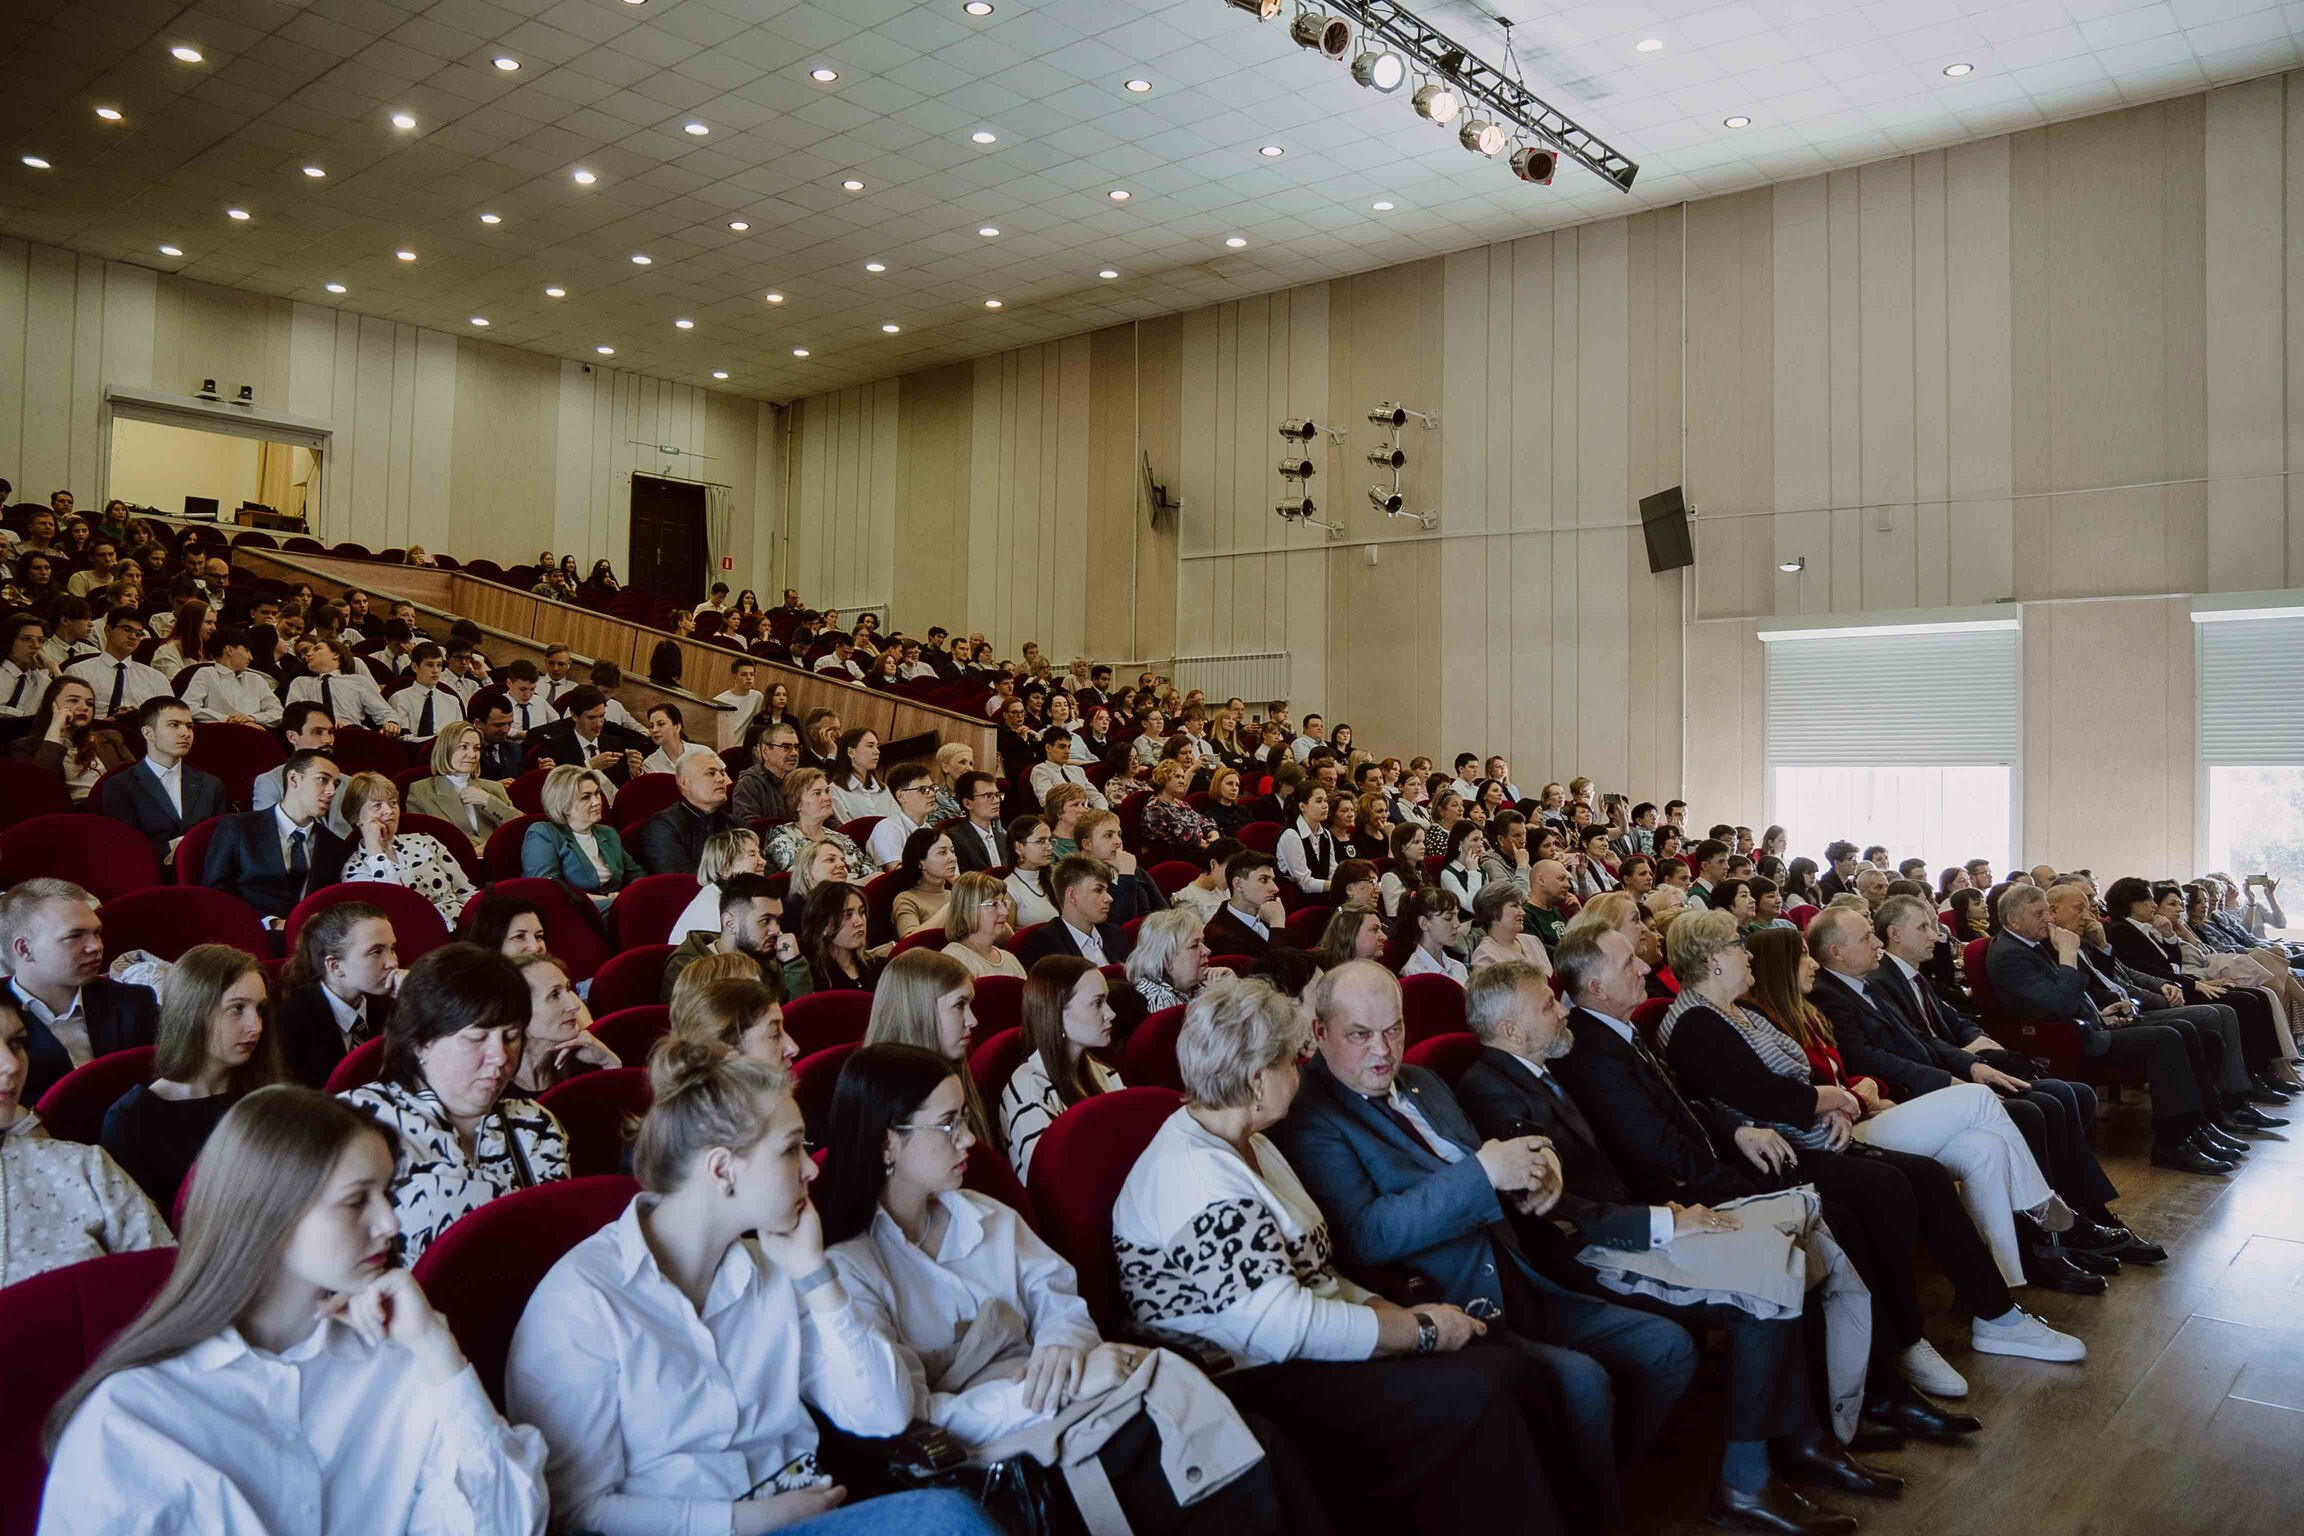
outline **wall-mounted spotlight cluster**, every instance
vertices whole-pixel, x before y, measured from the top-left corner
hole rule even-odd
[[[1310,418],[1290,418],[1282,421],[1277,430],[1287,447],[1276,468],[1287,484],[1274,510],[1284,521],[1305,523],[1338,535],[1344,531],[1341,525],[1319,520],[1318,505],[1309,493],[1308,483],[1317,472],[1313,461],[1302,453],[1300,445],[1309,444],[1322,435],[1322,429]],[[1332,441],[1341,443],[1344,434],[1341,430],[1327,429]]]
[[[1390,470],[1391,484],[1371,484],[1366,491],[1370,505],[1388,517],[1408,517],[1417,520],[1426,532],[1437,528],[1438,509],[1420,513],[1407,510],[1401,475],[1409,458],[1400,440],[1400,432],[1410,418],[1419,421],[1426,430],[1436,430],[1439,425],[1437,414],[1420,412],[1387,400],[1367,412],[1367,419],[1388,434],[1387,441],[1364,455],[1368,463],[1380,470]]]

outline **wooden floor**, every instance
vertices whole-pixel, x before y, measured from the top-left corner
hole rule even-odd
[[[2170,1260],[2154,1269],[2128,1266],[2100,1298],[2020,1290],[2018,1303],[2088,1342],[2091,1357],[2079,1367],[1975,1355],[1968,1349],[1966,1317],[1949,1313],[1947,1283],[1930,1269],[1923,1284],[1930,1341],[1972,1384],[1962,1407],[1984,1419],[1984,1430],[1959,1447],[1918,1444],[1867,1458],[1907,1479],[1908,1489],[1893,1503],[1825,1492],[1818,1501],[1860,1518],[1865,1536],[2208,1536],[2304,1536],[2304,1133],[2304,1114],[2285,1143],[2259,1141],[2245,1168],[2221,1180],[2156,1170],[2148,1164],[2145,1111],[2134,1096],[2099,1113],[2097,1149],[2122,1196],[2115,1208],[2141,1233],[2169,1247]],[[1717,1398],[1702,1377],[1672,1426],[1679,1452],[1629,1494],[1632,1530],[1684,1536],[1711,1529],[1703,1512],[1718,1435]]]

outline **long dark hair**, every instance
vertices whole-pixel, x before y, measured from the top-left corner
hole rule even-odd
[[[933,1052],[907,1045],[867,1044],[845,1061],[836,1083],[829,1124],[826,1174],[813,1192],[827,1246],[861,1234],[869,1227],[888,1173],[884,1149],[889,1133],[913,1114],[949,1078],[960,1075],[952,1064]]]
[[[1056,954],[1043,957],[1032,966],[1021,991],[1020,1013],[1026,1041],[1038,1054],[1062,1105],[1069,1108],[1095,1092],[1084,1054],[1074,1059],[1065,1029],[1064,1015],[1080,978],[1098,968],[1081,956]]]
[[[911,890],[921,884],[924,878],[923,864],[937,842],[948,834],[936,827],[929,826],[916,829],[906,838],[899,861],[897,888],[901,891]]]
[[[1787,868],[1783,891],[1786,904],[1818,904],[1818,892],[1816,880],[1819,870],[1818,862],[1805,856],[1793,858]]]
[[[833,940],[842,924],[847,901],[852,896],[862,901],[861,888],[848,882],[832,881],[818,887],[807,895],[798,927],[796,942],[821,988],[846,975],[833,958]],[[856,959],[860,972],[867,968],[861,951]]]
[[[60,674],[51,679],[42,693],[25,733],[31,740],[43,740],[53,720],[60,691],[67,686],[80,687],[91,695],[91,719],[89,725],[67,730],[66,743],[75,762],[84,766],[90,757],[95,733],[94,687],[79,677]]]

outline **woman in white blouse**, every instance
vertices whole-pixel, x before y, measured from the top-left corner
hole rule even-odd
[[[172,1240],[161,1214],[133,1181],[100,1147],[51,1139],[21,1097],[30,1069],[26,1049],[27,1026],[13,992],[0,988],[0,1287],[52,1269],[113,1253],[169,1246]]]
[[[839,771],[833,776],[832,793],[837,817],[843,824],[869,816],[889,816],[897,813],[895,800],[878,772],[881,752],[878,734],[868,727],[855,727],[841,734],[838,744]]]
[[[667,701],[650,705],[646,714],[646,732],[656,748],[643,760],[642,771],[652,773],[677,773],[680,761],[690,755],[716,756],[710,747],[686,740],[684,733],[684,719],[677,706]]]
[[[1468,919],[1474,916],[1476,899],[1485,883],[1480,863],[1488,848],[1488,840],[1483,830],[1468,820],[1457,822],[1449,833],[1445,860],[1438,874],[1438,885],[1456,899],[1460,915]]]
[[[1010,823],[1008,830],[1014,862],[1005,883],[1015,908],[1015,923],[1020,928],[1054,920],[1058,913],[1048,871],[1054,860],[1054,833],[1049,823],[1038,816],[1022,816]]]
[[[1506,961],[1522,961],[1549,975],[1551,970],[1550,958],[1537,937],[1524,931],[1525,917],[1521,892],[1500,880],[1484,887],[1474,899],[1475,930],[1480,938],[1464,964],[1468,976],[1488,965]]]
[[[943,1490],[897,1494],[841,1509],[846,1493],[818,1468],[816,1410],[850,1433],[874,1437],[899,1434],[911,1420],[912,1388],[894,1343],[868,1325],[825,1256],[822,1229],[807,1188],[817,1175],[785,1074],[715,1044],[668,1038],[651,1054],[652,1107],[637,1136],[634,1167],[644,1191],[616,1221],[568,1252],[535,1290],[516,1329],[507,1361],[506,1400],[514,1413],[537,1424],[550,1448],[546,1476],[561,1525],[606,1536],[658,1536],[682,1530],[754,1533],[783,1528],[823,1536],[899,1530],[924,1536],[995,1536],[997,1529],[965,1495]]]
[[[1013,899],[1000,878],[980,870],[960,873],[954,880],[944,919],[948,941],[941,952],[962,964],[972,976],[1003,975],[1023,979],[1025,972],[1019,956],[1000,945],[1013,936]]]
[[[1188,1100],[1161,1128],[1128,1174],[1112,1216],[1122,1286],[1138,1325],[1198,1337],[1255,1368],[1226,1378],[1228,1396],[1285,1432],[1319,1481],[1340,1529],[1552,1533],[1563,1531],[1522,1406],[1542,1399],[1527,1358],[1519,1349],[1471,1345],[1486,1326],[1450,1305],[1399,1308],[1337,1274],[1325,1218],[1264,1131],[1284,1117],[1296,1093],[1304,1028],[1298,1003],[1259,980],[1212,985],[1188,1007],[1177,1048]]]
[[[409,1265],[453,1222],[503,1193],[569,1175],[565,1137],[556,1117],[532,1100],[511,1091],[532,1009],[529,988],[510,959],[475,946],[452,943],[428,952],[408,971],[385,1029],[380,1081],[340,1096],[397,1133],[391,1195],[401,1231],[403,1261]]]
[[[715,834],[706,840],[695,876],[700,883],[699,893],[683,910],[661,942],[680,945],[691,932],[719,928],[720,880],[734,874],[766,875],[768,871],[758,835],[745,827]]]
[[[352,775],[339,791],[345,821],[353,828],[357,845],[345,861],[340,879],[349,882],[368,881],[396,885],[418,892],[432,903],[452,932],[476,888],[456,857],[431,833],[399,833],[400,806],[398,793],[391,779],[377,771]]]
[[[59,1402],[49,1419],[50,1468],[40,1527],[43,1536],[135,1530],[199,1531],[205,1536],[266,1536],[291,1531],[543,1533],[546,1524],[545,1445],[535,1430],[506,1424],[444,1323],[405,1269],[393,1267],[392,1148],[373,1120],[304,1087],[268,1087],[250,1095],[227,1114],[203,1152],[187,1202],[183,1249],[164,1288]]]
[[[1275,855],[1280,874],[1306,896],[1326,893],[1338,854],[1336,841],[1327,830],[1331,803],[1329,791],[1315,780],[1308,779],[1299,787],[1295,803],[1296,816],[1292,825],[1280,834]]]
[[[1125,1086],[1118,1075],[1089,1053],[1111,1046],[1115,1016],[1108,1000],[1108,985],[1099,968],[1077,955],[1048,955],[1034,964],[1021,993],[1022,1028],[1031,1053],[1010,1078],[999,1099],[1000,1129],[1009,1160],[1019,1177],[1028,1177],[1031,1158],[1042,1133],[1064,1110],[1081,1100]]]
[[[482,739],[479,728],[468,721],[453,721],[438,729],[429,759],[433,775],[412,785],[407,795],[408,810],[448,822],[466,835],[475,850],[483,847],[496,828],[520,816],[501,783],[481,777]]]
[[[1455,897],[1437,886],[1421,887],[1405,898],[1393,934],[1413,947],[1400,973],[1403,977],[1422,974],[1446,975],[1463,984],[1468,978],[1467,967],[1447,951],[1458,941],[1462,921]]]

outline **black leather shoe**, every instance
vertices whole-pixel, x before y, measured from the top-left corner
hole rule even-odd
[[[2274,1130],[2291,1124],[2288,1119],[2271,1115],[2251,1104],[2241,1104],[2229,1110],[2225,1119],[2249,1130]]]
[[[2206,1152],[2193,1141],[2188,1141],[2153,1152],[2150,1159],[2153,1166],[2202,1175],[2223,1175],[2231,1173],[2236,1165]]]
[[[1779,1452],[1774,1460],[1779,1474],[1794,1481],[1818,1483],[1851,1493],[1873,1497],[1895,1497],[1905,1486],[1904,1479],[1856,1461],[1842,1444],[1827,1434],[1820,1434],[1805,1446]]]
[[[2108,1288],[2105,1279],[2074,1264],[2067,1254],[2055,1247],[2034,1247],[2023,1254],[2022,1266],[2026,1278],[2030,1283],[2063,1293],[2077,1295],[2100,1295]]]
[[[2196,1143],[2211,1155],[2229,1161],[2237,1162],[2245,1158],[2252,1144],[2239,1134],[2237,1122],[2231,1121],[2228,1114],[2224,1120],[2203,1126],[2195,1134]]]
[[[1869,1397],[1865,1403],[1857,1438],[1848,1443],[1851,1451],[1895,1448],[1863,1444],[1864,1426],[1874,1426],[1900,1439],[1906,1436],[1931,1440],[1948,1440],[1975,1433],[1981,1429],[1981,1421],[1972,1415],[1956,1412],[1913,1391],[1908,1398]]]
[[[2284,1103],[2295,1097],[2297,1092],[2296,1086],[2284,1083],[2267,1073],[2257,1073],[2250,1078],[2258,1093],[2269,1095],[2279,1103]],[[2258,1102],[2265,1102],[2259,1097]]]
[[[2075,1267],[2089,1274],[2110,1278],[2121,1273],[2121,1261],[2115,1254],[2081,1249],[2065,1246],[2058,1250],[2067,1261]]]
[[[1859,1528],[1855,1517],[1824,1511],[1780,1480],[1773,1479],[1755,1493],[1745,1493],[1716,1482],[1711,1494],[1708,1515],[1712,1524],[1771,1532],[1781,1536],[1848,1536]]]
[[[1868,1411],[1860,1420],[1856,1431],[1847,1443],[1851,1451],[1868,1453],[1901,1450],[1906,1444],[1906,1436],[1892,1425],[1875,1419]]]
[[[2126,1243],[2112,1254],[2125,1263],[2155,1265],[2163,1262],[2168,1258],[2167,1250],[2161,1245],[2143,1239],[2132,1232],[2128,1232]]]
[[[2120,1225],[2096,1223],[2083,1219],[2068,1231],[2058,1235],[2062,1246],[2068,1250],[2078,1250],[2103,1253],[2117,1253],[2118,1249],[2132,1239],[2133,1235]]]

